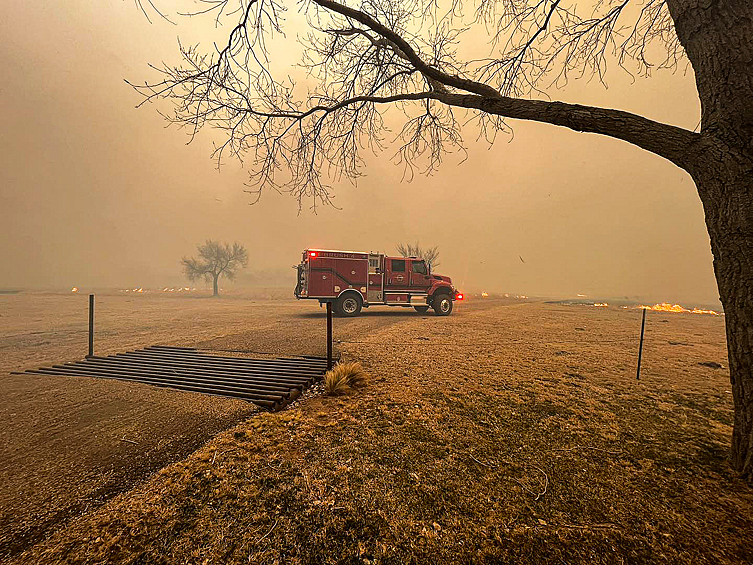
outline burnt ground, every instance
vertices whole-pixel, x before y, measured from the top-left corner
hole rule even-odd
[[[370,318],[337,322],[344,358],[360,360],[372,376],[369,386],[341,397],[314,397],[278,414],[259,414],[216,436],[192,454],[73,521],[13,560],[23,563],[447,563],[486,562],[577,563],[740,563],[753,562],[753,489],[733,476],[726,463],[732,416],[722,317],[649,313],[641,381],[634,380],[640,311],[574,305],[467,303],[449,318],[384,315],[393,322],[376,328]],[[257,348],[258,334],[250,328],[209,342],[228,349]],[[305,337],[306,315],[297,314],[296,335]]]
[[[158,470],[189,455],[216,434],[253,414],[256,407],[243,401],[170,390],[134,383],[77,377],[7,374],[12,371],[82,359],[87,349],[87,297],[67,294],[22,293],[0,297],[0,462],[0,559],[16,556],[67,523],[72,518],[92,511],[119,493],[129,489]],[[218,299],[203,297],[128,296],[105,294],[97,297],[95,350],[99,354],[109,354],[158,342],[224,349],[233,348],[234,336],[244,332],[243,348],[270,354],[326,354],[323,313],[315,304],[258,300],[235,296]],[[367,332],[405,318],[405,312],[385,312],[375,318],[372,311],[355,325]]]

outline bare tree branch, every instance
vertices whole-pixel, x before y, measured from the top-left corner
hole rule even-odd
[[[416,244],[407,244],[399,243],[396,248],[399,254],[404,257],[416,257],[424,260],[430,269],[440,266],[438,246],[430,247],[421,247],[418,241]]]
[[[270,64],[270,39],[281,34],[285,0],[201,0],[206,7],[183,13],[191,17],[236,18],[225,45],[212,53],[202,53],[197,46],[179,46],[183,61],[179,66],[152,67],[163,80],[133,86],[144,98],[142,103],[168,98],[175,106],[167,121],[188,129],[191,141],[205,125],[222,131],[224,136],[212,153],[219,168],[228,156],[245,163],[250,171],[247,191],[258,199],[266,188],[291,194],[300,204],[308,200],[313,210],[322,204],[333,204],[332,183],[345,179],[354,182],[362,175],[364,150],[379,153],[396,140],[395,162],[403,167],[404,178],[433,173],[450,153],[465,153],[462,131],[471,120],[477,123],[478,136],[493,142],[498,132],[510,132],[508,118],[533,120],[616,137],[659,154],[682,166],[695,134],[624,112],[535,99],[548,84],[565,85],[572,72],[596,76],[603,81],[608,59],[625,68],[633,60],[636,74],[648,74],[651,68],[675,66],[683,54],[663,0],[601,0],[585,18],[559,0],[480,0],[471,20],[466,17],[460,0],[444,3],[413,0],[362,0],[358,9],[335,0],[306,0],[299,6],[311,31],[299,38],[302,51],[302,66],[308,73],[306,94],[289,76],[278,80],[279,70]],[[491,56],[463,61],[458,52],[461,37],[480,26],[492,37]],[[667,47],[665,59],[653,66],[646,50],[652,42]],[[392,123],[402,113],[402,125],[393,139],[385,121],[388,112]],[[630,17],[630,26],[619,23]]]

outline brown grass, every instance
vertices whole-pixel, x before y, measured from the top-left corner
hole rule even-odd
[[[328,395],[338,395],[343,394],[352,388],[359,388],[365,386],[368,380],[368,376],[359,362],[339,362],[329,371],[325,374],[324,379],[325,393]]]
[[[733,564],[753,562],[753,490],[730,472],[726,460],[732,421],[728,370],[699,366],[698,362],[715,361],[725,365],[724,318],[648,313],[642,380],[634,380],[640,312],[533,304],[491,308],[467,303],[449,317],[411,318],[343,344],[343,354],[360,360],[373,377],[361,394],[344,397],[317,397],[281,414],[262,414],[219,436],[186,460],[164,469],[152,480],[78,520],[23,556],[21,562],[120,563],[461,563],[484,562],[543,563],[654,563]]]

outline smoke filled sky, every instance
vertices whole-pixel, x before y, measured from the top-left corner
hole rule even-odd
[[[394,252],[397,242],[416,242],[441,248],[441,271],[467,291],[516,292],[530,295],[616,297],[714,304],[718,297],[702,207],[690,176],[669,162],[621,141],[543,124],[513,122],[515,139],[501,136],[492,147],[477,139],[472,125],[464,131],[469,157],[449,157],[435,175],[402,182],[402,169],[390,160],[395,148],[366,159],[365,176],[354,186],[345,181],[335,186],[337,209],[320,208],[315,216],[289,197],[267,192],[255,206],[243,191],[247,175],[238,163],[229,162],[218,172],[209,156],[217,135],[206,129],[188,146],[186,132],[166,125],[153,105],[134,109],[140,98],[125,82],[158,78],[146,63],[178,63],[177,36],[186,44],[220,42],[230,28],[214,29],[211,20],[177,18],[178,27],[153,16],[151,25],[131,1],[106,3],[77,0],[7,3],[0,14],[0,57],[5,75],[0,91],[0,259],[0,288],[124,287],[181,284],[179,260],[207,238],[242,242],[250,253],[249,272],[281,272],[294,287],[294,266],[305,246]],[[650,79],[635,79],[613,67],[606,90],[596,81],[573,81],[565,90],[549,92],[554,99],[622,109],[693,130],[701,116],[691,68],[657,73]],[[290,65],[292,50],[273,56],[273,65]],[[191,2],[158,3],[171,15]],[[293,14],[287,40],[293,44],[297,30]]]

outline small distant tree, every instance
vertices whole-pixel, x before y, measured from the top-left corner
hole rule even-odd
[[[400,255],[404,257],[417,257],[424,260],[429,268],[431,269],[440,265],[438,247],[436,246],[429,248],[422,248],[418,242],[415,245],[399,243],[397,246],[397,250]]]
[[[236,242],[231,246],[227,243],[221,243],[207,239],[206,244],[197,246],[199,257],[195,258],[184,257],[181,261],[185,275],[192,281],[203,279],[213,283],[213,296],[218,296],[218,282],[221,274],[230,280],[234,279],[238,268],[247,266],[248,260],[248,253],[244,246]]]

